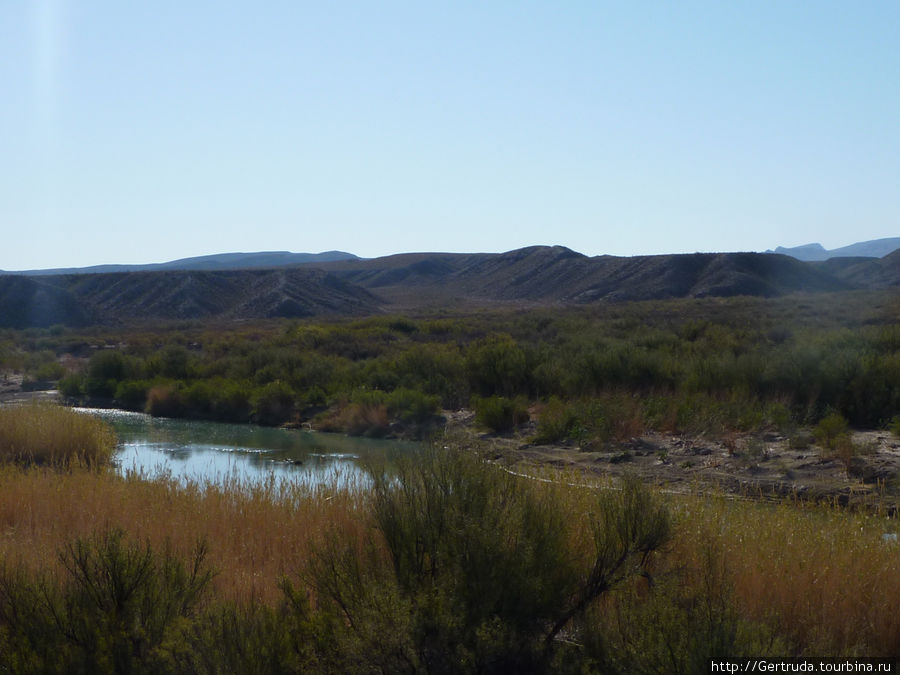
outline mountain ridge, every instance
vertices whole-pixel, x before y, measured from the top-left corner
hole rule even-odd
[[[184,258],[160,263],[134,264],[108,264],[83,267],[57,268],[10,271],[0,270],[0,274],[6,274],[28,276],[38,276],[84,274],[100,274],[124,272],[155,271],[186,271],[195,270],[220,271],[280,267],[358,258],[353,254],[337,250],[318,253],[295,253],[288,251],[232,252]]]
[[[0,327],[109,324],[127,322],[203,319],[234,320],[323,316],[353,316],[459,307],[555,306],[692,297],[773,296],[868,289],[900,288],[900,250],[884,258],[838,258],[821,262],[804,262],[783,254],[745,253],[701,253],[627,257],[605,256],[589,257],[562,246],[535,246],[502,253],[409,253],[370,259],[355,258],[262,269],[146,271],[82,274],[0,275]]]
[[[787,255],[808,262],[825,261],[833,258],[854,257],[882,258],[900,249],[900,237],[892,237],[858,242],[839,248],[828,250],[818,243],[812,243],[794,247],[779,247],[765,252]]]

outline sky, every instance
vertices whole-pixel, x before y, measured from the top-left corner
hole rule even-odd
[[[741,2],[550,1],[306,2],[299,0],[234,1],[2,0],[0,9],[0,269],[13,270],[115,263],[147,263],[228,251],[348,251],[367,258],[407,251],[501,252],[529,245],[559,244],[592,256],[754,250],[819,242],[829,249],[859,241],[900,235],[900,1]]]

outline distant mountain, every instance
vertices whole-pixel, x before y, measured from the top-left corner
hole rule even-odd
[[[330,251],[316,254],[308,253],[295,253],[284,251],[275,252],[227,253],[186,258],[162,263],[140,264],[131,265],[125,264],[111,264],[77,268],[61,268],[4,272],[0,273],[36,276],[71,274],[100,274],[122,272],[183,270],[200,270],[215,271],[281,267],[302,264],[353,259],[358,259],[354,254],[338,251]]]
[[[788,255],[803,261],[822,261],[838,257],[864,257],[881,258],[890,254],[900,248],[900,237],[895,237],[859,242],[838,249],[826,250],[819,242],[790,248],[778,247],[773,251],[769,250],[765,252]]]
[[[408,253],[367,260],[357,258],[287,267],[223,271],[193,270],[152,271],[58,275],[0,275],[0,327],[50,326],[54,324],[81,325],[192,319],[238,320],[281,317],[354,316],[450,307],[555,306],[688,297],[771,296],[864,289],[900,288],[900,250],[882,258],[836,258],[819,262],[803,262],[787,255],[754,253],[714,253],[624,257],[605,256],[589,257],[564,247],[535,246],[499,254]]]
[[[382,302],[366,290],[350,284],[322,270],[301,268],[257,270],[140,272],[40,276],[0,275],[0,326],[17,328],[61,324],[77,326],[126,322],[192,319],[233,319],[294,318],[335,315],[367,315],[379,312]]]
[[[603,256],[588,257],[563,247],[531,247],[501,254],[408,254],[365,260],[330,263],[320,266],[352,283],[360,285],[398,307],[468,303],[500,303],[579,304],[600,301],[622,301],[687,297],[749,295],[775,296],[798,291],[818,292],[850,289],[853,285],[791,257],[750,253],[697,254],[624,257]]]

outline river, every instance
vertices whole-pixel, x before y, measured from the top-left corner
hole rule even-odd
[[[285,478],[311,484],[349,484],[364,476],[360,460],[413,451],[422,446],[415,442],[352,437],[336,434],[238,424],[159,418],[140,413],[103,409],[80,408],[76,410],[96,416],[110,423],[119,438],[115,461],[119,473],[136,472],[149,478],[163,474],[179,480],[220,483],[234,479],[249,483]]]

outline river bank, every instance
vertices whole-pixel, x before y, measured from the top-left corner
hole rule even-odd
[[[476,425],[474,413],[468,409],[441,411],[445,426],[435,425],[433,433],[462,441],[483,451],[495,461],[510,470],[531,475],[552,471],[595,478],[637,475],[644,481],[678,493],[698,493],[714,491],[760,499],[795,498],[801,500],[826,501],[842,505],[864,505],[894,512],[900,508],[900,437],[883,430],[855,430],[850,437],[854,453],[844,457],[814,444],[811,434],[800,430],[790,436],[774,431],[756,433],[716,435],[692,435],[650,432],[626,439],[601,443],[533,443],[537,425],[531,421],[506,434],[486,433]],[[59,400],[57,390],[22,391],[21,382],[7,381],[0,390],[0,405]],[[313,424],[304,424],[306,430],[317,430]],[[798,437],[806,437],[806,443],[796,443]]]

